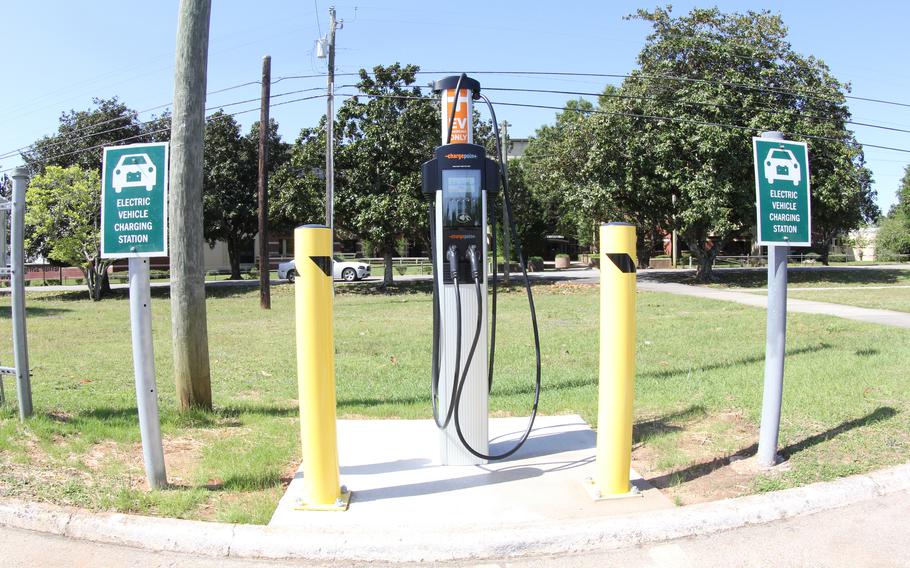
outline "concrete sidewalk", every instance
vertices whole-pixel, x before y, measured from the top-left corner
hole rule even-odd
[[[858,321],[905,328],[910,328],[910,313],[887,310],[873,309],[830,303],[788,298],[787,307],[788,312],[828,315]],[[767,296],[753,293],[674,283],[664,283],[639,279],[638,290],[669,293],[716,300],[728,301],[760,308],[767,308]]]

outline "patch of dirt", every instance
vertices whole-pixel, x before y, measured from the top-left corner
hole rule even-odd
[[[678,504],[684,505],[741,496],[750,493],[753,480],[758,474],[768,474],[751,468],[731,467],[731,459],[752,455],[756,452],[757,425],[745,420],[740,412],[726,412],[717,414],[701,416],[694,420],[670,421],[665,427],[676,436],[673,447],[688,459],[686,464],[666,469],[656,468],[662,457],[657,444],[649,445],[645,443],[633,447],[632,466],[651,484],[666,494]],[[718,448],[737,448],[731,452]]]
[[[548,286],[535,288],[533,293],[537,294],[540,290],[545,290],[549,292],[562,294],[565,295],[581,293],[590,293],[592,289],[597,284],[585,283],[562,282],[558,281]]]

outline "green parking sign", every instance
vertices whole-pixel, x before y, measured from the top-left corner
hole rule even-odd
[[[109,147],[103,149],[101,257],[108,258],[167,256],[167,211],[168,143],[151,143]]]
[[[811,214],[808,151],[806,143],[764,138],[753,137],[757,214],[758,244],[763,245],[811,246]]]

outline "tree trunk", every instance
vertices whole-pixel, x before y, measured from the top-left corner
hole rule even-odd
[[[101,261],[97,258],[91,260],[81,268],[92,301],[100,301],[105,294],[105,288],[110,291],[110,286],[106,270],[109,263]]]
[[[236,238],[229,238],[227,241],[230,269],[230,280],[240,280],[242,277],[240,267],[238,248],[238,244]]]
[[[713,264],[721,248],[720,244],[716,244],[708,248],[708,239],[702,240],[687,239],[691,253],[695,255],[697,259],[697,264],[696,281],[703,283],[716,281],[717,279],[713,272]]]
[[[639,268],[648,268],[650,264],[650,259],[652,255],[653,248],[656,231],[637,231],[636,254],[638,258],[638,262]]]
[[[385,250],[383,258],[384,260],[384,272],[383,287],[391,286],[394,282],[393,277],[393,252],[392,247],[387,245],[384,250]]]

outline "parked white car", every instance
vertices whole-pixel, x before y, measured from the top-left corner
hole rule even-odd
[[[765,161],[764,170],[764,176],[768,182],[770,184],[777,180],[789,180],[795,185],[799,184],[801,180],[801,173],[799,168],[799,164],[794,155],[789,149],[774,148],[769,151]]]
[[[152,191],[157,181],[157,175],[156,168],[147,154],[126,154],[120,157],[113,173],[112,185],[116,193],[120,193],[124,188],[135,187],[145,187],[147,191]]]
[[[371,270],[369,264],[356,261],[349,261],[336,257],[333,261],[333,279],[350,282],[363,279],[370,276]],[[278,279],[285,279],[293,283],[298,273],[296,266],[295,259],[291,261],[280,263],[278,267]]]

